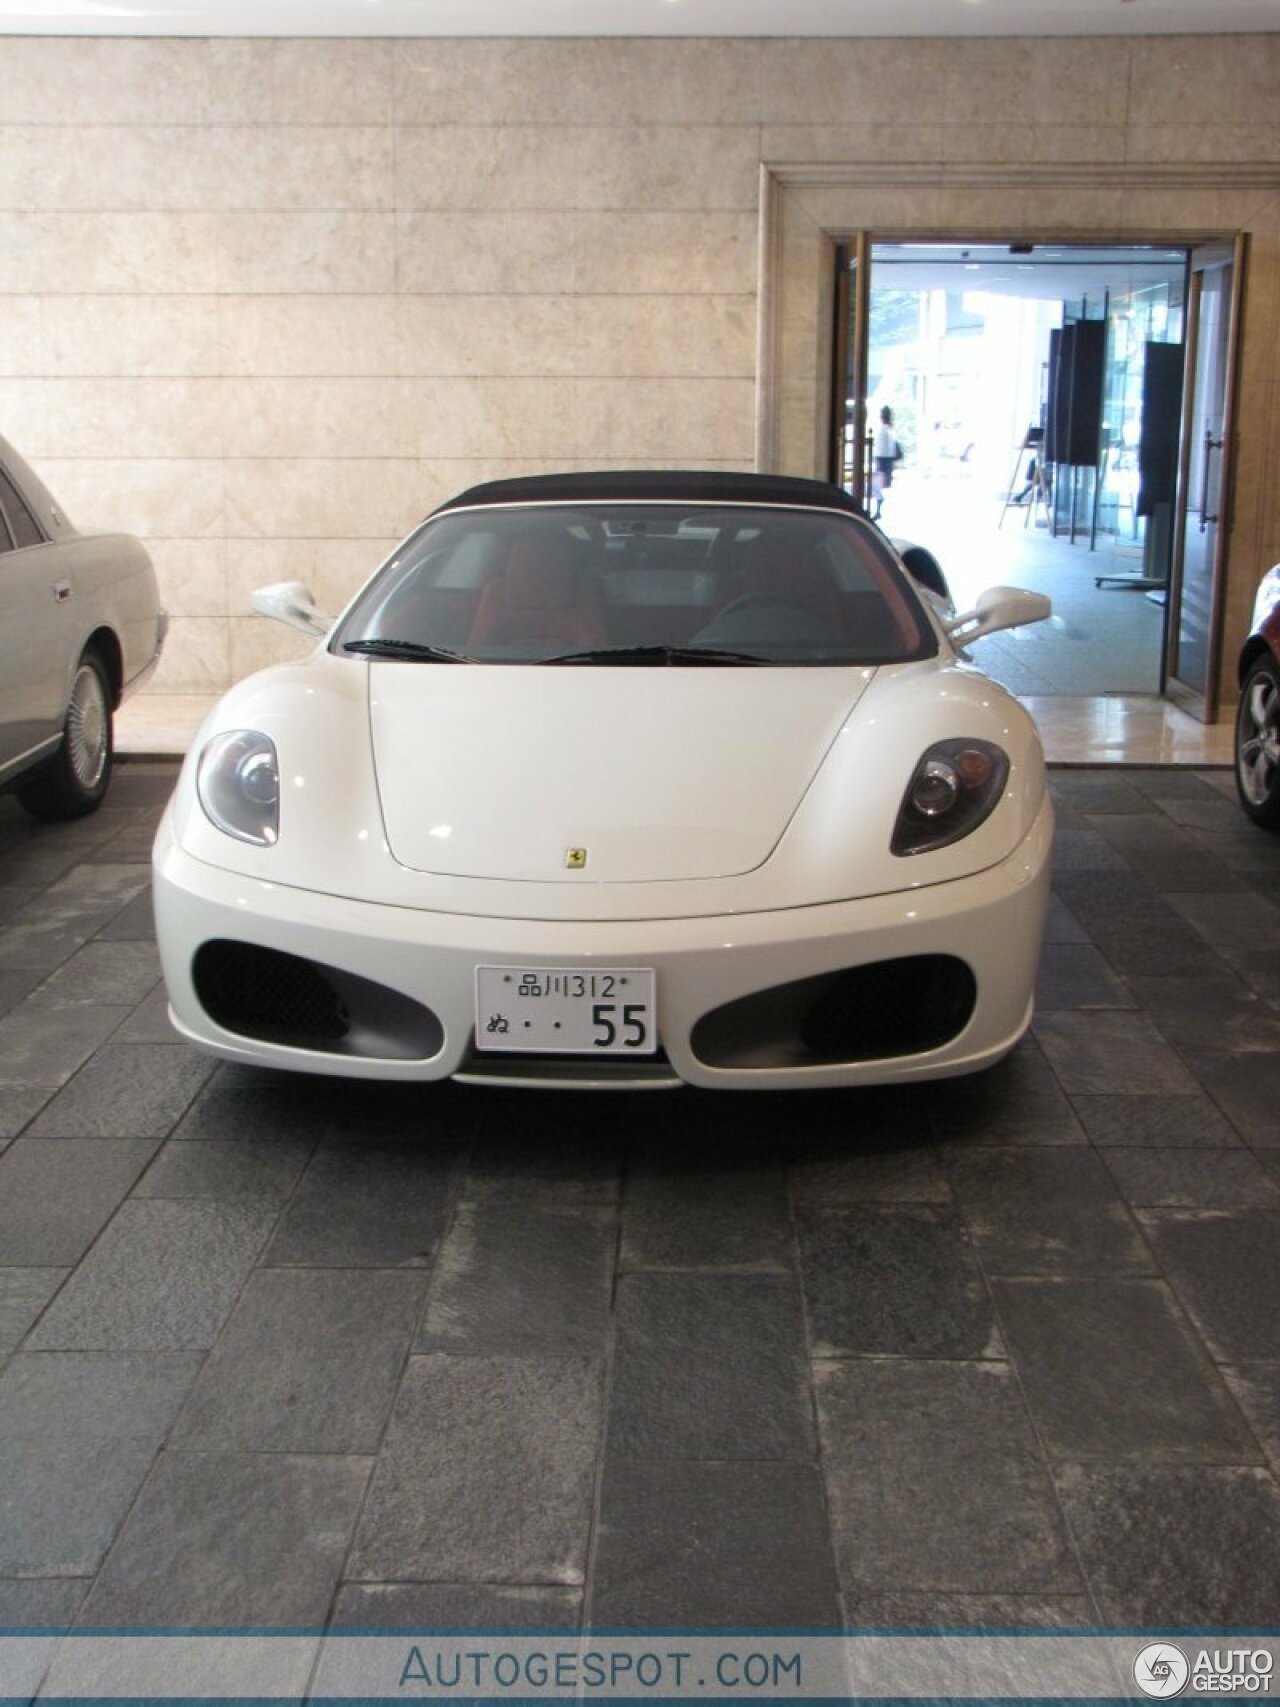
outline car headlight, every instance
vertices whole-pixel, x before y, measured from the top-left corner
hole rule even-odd
[[[275,745],[269,737],[256,731],[231,731],[214,737],[202,751],[197,772],[197,792],[204,812],[217,828],[236,839],[264,846],[275,845],[279,833],[279,772]]]
[[[892,854],[903,856],[934,850],[963,839],[985,821],[1000,800],[1009,772],[1009,757],[994,744],[974,739],[952,739],[933,744],[919,761],[899,809],[891,843]]]

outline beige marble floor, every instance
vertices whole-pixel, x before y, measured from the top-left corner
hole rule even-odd
[[[1032,696],[1023,700],[1039,725],[1049,761],[1056,764],[1225,765],[1232,762],[1233,729],[1229,720],[1207,727],[1167,702],[1153,697],[1074,698],[1062,696]],[[117,746],[122,755],[153,756],[183,754],[214,700],[207,696],[142,694],[127,702],[117,717]]]

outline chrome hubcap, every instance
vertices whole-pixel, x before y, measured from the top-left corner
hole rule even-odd
[[[88,663],[81,663],[74,680],[68,713],[66,738],[70,767],[78,783],[86,790],[92,790],[100,784],[106,769],[108,754],[109,714],[102,683],[98,674]]]
[[[1280,689],[1267,673],[1259,673],[1248,686],[1240,708],[1238,750],[1238,768],[1242,790],[1249,803],[1257,808],[1265,805],[1274,790],[1280,765]]]

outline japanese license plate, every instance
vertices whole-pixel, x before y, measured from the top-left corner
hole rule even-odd
[[[599,969],[481,966],[476,969],[476,1047],[482,1051],[574,1053],[585,1055],[649,1055],[658,1049],[655,1013],[655,972],[647,968]]]

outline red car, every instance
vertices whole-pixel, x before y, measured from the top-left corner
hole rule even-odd
[[[1251,633],[1241,652],[1238,670],[1241,692],[1236,725],[1236,776],[1242,806],[1255,823],[1269,829],[1280,829],[1280,564],[1266,574],[1257,593]]]

